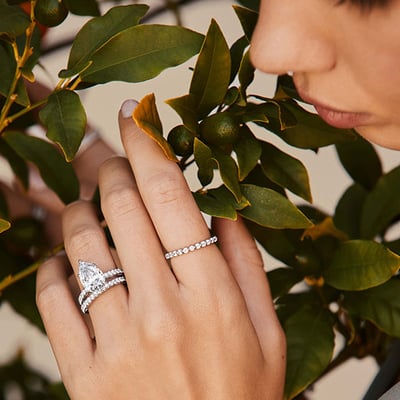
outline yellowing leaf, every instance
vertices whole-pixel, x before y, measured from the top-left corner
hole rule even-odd
[[[168,159],[174,161],[178,161],[174,152],[171,146],[163,136],[163,132],[162,125],[158,112],[155,101],[155,97],[153,93],[144,97],[139,104],[135,109],[132,116],[136,124],[150,137],[158,143],[164,152]]]
[[[0,219],[0,233],[2,233],[10,228],[11,226],[10,222],[8,222],[8,221],[1,218]]]

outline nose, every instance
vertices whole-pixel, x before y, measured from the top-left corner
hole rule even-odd
[[[329,29],[329,21],[324,18],[326,11],[323,6],[318,6],[324,2],[308,0],[263,0],[261,3],[259,19],[252,40],[250,52],[252,61],[255,67],[265,72],[280,75],[289,71],[303,73],[329,70],[335,66],[335,48],[333,31]]]

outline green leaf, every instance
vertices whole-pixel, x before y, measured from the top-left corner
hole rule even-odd
[[[80,74],[83,82],[94,83],[104,83],[112,81],[139,82],[150,79],[161,73],[164,69],[181,64],[193,56],[198,52],[203,41],[203,35],[179,26],[153,25],[138,25],[127,29],[115,35],[93,54],[90,65]]]
[[[347,189],[340,199],[336,207],[333,221],[334,221],[335,226],[347,234],[351,239],[360,238],[360,227],[361,215],[364,203],[368,193],[364,187],[359,184],[355,183]]]
[[[213,170],[215,165],[215,161],[213,158],[212,150],[198,138],[194,138],[194,158],[196,163],[198,167],[198,171],[197,175],[200,182],[203,186],[207,186],[212,181],[214,174]]]
[[[312,202],[312,198],[308,174],[306,169],[300,161],[293,157],[285,153],[270,143],[264,142],[262,146],[262,150],[261,163],[263,171],[270,180],[294,193],[309,202]]]
[[[282,131],[278,120],[274,124],[271,120],[266,128],[270,130],[276,134],[289,144],[298,148],[311,149],[315,149],[336,143],[354,140],[357,136],[353,130],[347,129],[341,129],[335,128],[327,124],[316,114],[311,113],[305,110],[292,100],[286,100],[284,105],[297,121],[296,125]]]
[[[149,94],[142,99],[133,112],[133,118],[138,127],[139,127],[161,147],[168,159],[174,161],[178,161],[172,147],[164,137],[162,125],[156,105],[154,94]]]
[[[292,399],[310,385],[313,381],[319,377],[331,361],[334,348],[334,337],[333,320],[329,312],[323,307],[316,307],[304,306],[285,319],[283,326],[286,335],[287,347],[287,365],[285,391],[285,399]]]
[[[32,162],[37,166],[44,181],[60,198],[66,204],[74,201],[79,198],[79,182],[71,164],[67,163],[54,146],[47,142],[37,138],[28,136],[16,131],[4,133],[4,137],[8,144],[23,158]]]
[[[1,69],[0,90],[0,94],[6,98],[9,94],[10,89],[14,78],[15,72],[17,67],[12,48],[10,44],[4,41],[0,41],[0,51]],[[17,96],[16,99],[16,103],[26,107],[31,103],[27,94],[26,87],[21,79],[18,83],[16,91]]]
[[[192,95],[188,94],[180,97],[166,100],[165,103],[169,105],[170,107],[174,109],[181,118],[183,123],[188,129],[194,133],[198,132],[198,126],[196,110],[196,101]]]
[[[247,126],[248,125],[243,125],[240,130],[240,135],[238,141],[234,143],[233,148],[235,153],[236,153],[239,170],[239,180],[243,181],[254,168],[257,164],[262,152],[261,144],[256,138],[251,131]]]
[[[0,154],[6,159],[14,173],[18,178],[26,190],[28,187],[28,180],[29,170],[27,164],[23,158],[19,156],[7,142],[2,138],[0,138]]]
[[[235,199],[231,192],[224,186],[220,186],[219,188],[200,192],[196,192],[193,194],[196,201],[201,211],[211,216],[231,219],[232,220],[237,220],[237,214],[236,210],[241,209],[249,204],[244,200],[239,204]]]
[[[299,282],[302,281],[302,276],[297,273],[294,269],[290,268],[277,268],[272,270],[267,273],[269,284],[271,291],[272,298],[275,299],[284,295],[287,294],[292,287]]]
[[[278,229],[299,229],[311,227],[312,224],[299,209],[286,198],[280,194],[270,189],[247,184],[241,186],[243,195],[248,199],[251,205],[239,212],[242,216],[263,226]]]
[[[11,223],[8,221],[2,218],[0,218],[0,233],[2,233],[6,231],[11,227]]]
[[[143,5],[130,5],[124,6],[113,7],[103,16],[91,19],[86,23],[78,33],[73,43],[70,53],[68,63],[68,70],[61,71],[60,77],[64,78],[74,75],[84,69],[92,59],[93,55],[113,37],[130,28],[138,24],[140,20],[147,12],[149,6]],[[79,0],[75,0],[81,4],[85,3]]]
[[[255,69],[251,62],[248,50],[243,57],[242,60],[238,74],[240,84],[240,88],[241,94],[244,99],[246,98],[246,91],[248,87],[252,82],[254,80],[255,70]]]
[[[217,164],[220,172],[221,178],[225,185],[231,192],[235,197],[236,201],[240,202],[242,198],[242,194],[239,182],[239,178],[238,169],[237,165],[233,158],[229,156],[219,152],[213,151],[213,158]]]
[[[215,20],[212,20],[201,50],[197,60],[191,83],[189,92],[196,100],[197,106],[196,108],[199,119],[203,118],[218,105],[222,103],[229,86],[231,69],[231,65],[230,52],[224,36]]]
[[[87,0],[83,1],[79,0],[64,0],[66,6],[71,13],[82,16],[96,16],[100,15],[99,7],[97,1],[95,0]]]
[[[343,307],[351,314],[364,319],[368,320],[377,326],[381,330],[392,336],[400,337],[400,281],[397,279],[392,279],[380,286],[363,291],[357,292],[349,292],[344,295]]]
[[[330,265],[326,268],[323,274],[326,282],[330,285],[338,289],[347,290],[365,290],[379,285],[389,280],[398,270],[400,266],[400,257],[381,244],[372,241],[352,240],[341,244],[332,257]]]
[[[240,38],[235,42],[233,44],[230,49],[231,63],[231,71],[230,84],[234,80],[239,71],[240,66],[242,62],[243,55],[245,50],[249,45],[249,41],[246,36],[243,36]]]
[[[238,6],[233,6],[235,12],[238,17],[244,32],[248,40],[250,41],[256,25],[258,18],[258,13],[249,9],[250,8],[245,8]]]
[[[352,179],[363,186],[368,190],[372,189],[375,185],[377,181],[382,174],[382,167],[380,159],[373,146],[363,138],[358,137],[357,140],[344,143],[338,143],[336,146],[337,153],[343,166]]]
[[[271,256],[287,265],[292,266],[296,265],[295,253],[296,249],[296,243],[300,240],[302,231],[282,230],[263,227],[251,221],[247,220],[246,225],[251,233],[257,241]],[[291,237],[293,233],[297,236],[295,240]]]
[[[17,6],[12,6],[4,5],[0,4],[0,35],[5,34],[11,38],[15,38],[20,35],[22,35],[30,24],[30,19],[27,14],[23,12],[21,8]]]
[[[72,91],[68,90],[63,90],[52,93],[48,98],[47,104],[43,107],[39,114],[40,119],[47,129],[47,137],[60,146],[67,161],[72,161],[77,151],[84,136],[87,119],[85,110],[80,101],[79,95]]]
[[[394,217],[398,216],[400,213],[400,203],[398,199],[400,195],[400,167],[397,167],[381,177],[372,191],[368,195],[365,201],[361,217],[361,225],[360,229],[362,238],[373,238],[378,234],[382,233]]]

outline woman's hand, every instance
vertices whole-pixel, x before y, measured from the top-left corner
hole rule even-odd
[[[63,220],[66,252],[76,276],[79,260],[95,263],[103,272],[120,266],[124,271],[128,286],[118,285],[103,293],[90,304],[90,325],[84,319],[68,283],[69,265],[63,258],[51,259],[39,269],[37,282],[37,302],[66,387],[72,399],[176,400],[180,399],[219,400],[273,400],[282,398],[285,367],[285,340],[274,310],[261,259],[254,243],[241,221],[215,220],[214,231],[219,236],[220,246],[212,245],[166,261],[164,253],[208,238],[210,233],[177,165],[166,159],[158,145],[137,128],[130,117],[135,103],[130,101],[124,103],[119,119],[122,138],[128,158],[112,158],[101,167],[99,179],[102,209],[116,248],[116,254],[110,251],[104,232],[91,205],[84,201],[74,203],[65,210]]]

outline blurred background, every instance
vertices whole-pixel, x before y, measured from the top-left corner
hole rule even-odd
[[[191,77],[190,67],[194,65],[192,60],[181,66],[164,72],[157,78],[148,82],[136,84],[115,83],[100,85],[80,93],[88,115],[88,119],[99,133],[118,153],[122,153],[116,117],[121,103],[127,98],[140,99],[148,93],[155,93],[163,124],[166,132],[180,121],[178,117],[163,101],[187,93]],[[56,364],[46,337],[21,317],[14,313],[9,304],[3,303],[0,307],[0,365],[6,363],[20,353],[31,368],[40,371],[51,380],[59,380]],[[333,148],[323,148],[318,153],[290,148],[277,138],[276,145],[302,161],[309,171],[314,204],[329,213],[333,212],[338,199],[350,182],[343,169],[339,164]],[[342,367],[325,377],[314,387],[309,397],[316,400],[361,399],[377,370],[375,362],[369,358],[362,360],[351,360]],[[233,2],[228,0],[202,0],[189,2],[181,7],[182,24],[200,32],[205,33],[212,18],[216,19],[230,45],[241,36],[241,28],[232,7]],[[36,78],[50,87],[56,86],[58,73],[67,63],[69,46],[52,52],[42,59],[43,67],[35,70]],[[51,47],[69,38],[73,39],[77,31],[85,21],[85,17],[69,16],[64,24],[50,30],[44,40],[44,47]],[[258,73],[253,84],[254,92],[266,95],[273,95],[276,77]],[[378,148],[385,171],[389,170],[398,164],[399,157],[396,152]],[[176,23],[175,15],[169,11],[155,17],[149,22]],[[3,180],[9,181],[12,177],[6,164],[0,164],[0,171]],[[268,269],[278,266],[276,261],[265,255],[265,261]],[[163,5],[163,1],[149,0],[145,2],[153,7]],[[191,178],[190,171],[187,176],[191,185],[196,189],[196,180]],[[18,393],[14,393],[9,400],[19,400]]]

